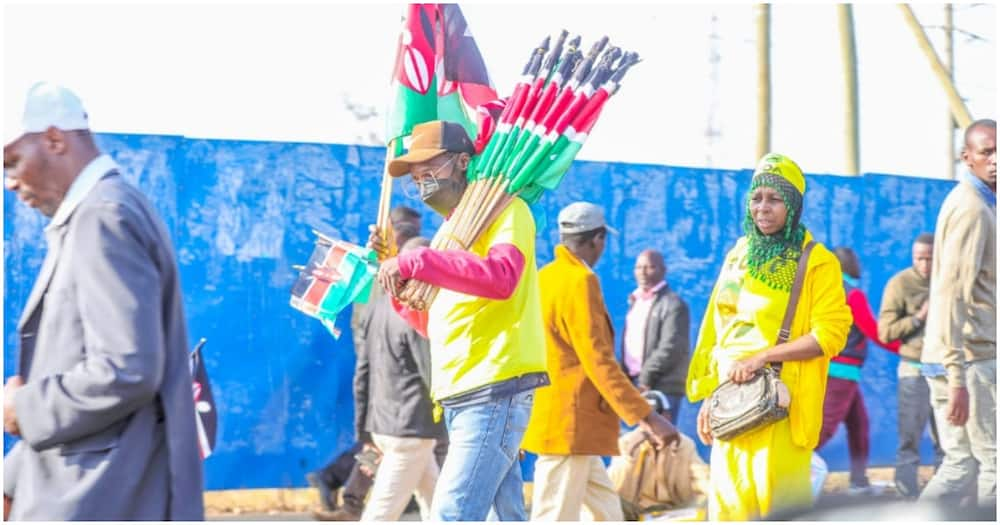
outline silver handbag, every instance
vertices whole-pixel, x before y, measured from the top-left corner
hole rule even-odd
[[[788,417],[791,396],[788,388],[780,379],[781,362],[776,362],[756,372],[754,377],[749,381],[744,383],[724,382],[715,389],[707,401],[709,405],[708,413],[710,429],[714,439],[728,440],[750,431]],[[776,344],[782,344],[789,339],[791,325],[800,295],[806,269],[808,257],[816,241],[810,241],[804,248],[799,260],[788,303]]]
[[[714,438],[728,440],[745,433],[787,417],[791,398],[788,388],[780,379],[780,367],[766,367],[757,371],[753,379],[748,382],[739,384],[727,381],[714,390],[709,400],[709,425]]]

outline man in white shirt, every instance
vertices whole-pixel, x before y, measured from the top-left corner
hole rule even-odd
[[[638,287],[629,297],[630,306],[623,336],[623,365],[627,374],[642,391],[652,390],[659,391],[667,397],[672,422],[677,424],[680,405],[684,394],[685,382],[690,355],[689,335],[690,329],[689,309],[685,301],[674,292],[665,281],[666,267],[662,254],[655,250],[645,250],[637,257],[634,271]]]

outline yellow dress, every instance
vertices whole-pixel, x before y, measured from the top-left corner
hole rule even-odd
[[[716,439],[711,452],[711,492],[709,496],[709,520],[744,520],[760,519],[776,511],[811,505],[810,460],[820,432],[829,360],[843,348],[852,320],[843,289],[840,264],[829,250],[817,243],[809,258],[803,288],[792,325],[790,341],[808,333],[815,337],[823,352],[822,356],[804,361],[791,361],[783,364],[781,377],[792,392],[788,418],[727,441]],[[775,344],[789,298],[789,292],[773,289],[748,274],[746,265],[747,241],[744,236],[727,255],[703,319],[687,377],[687,394],[692,403],[704,399],[726,378],[733,363],[771,347]],[[807,231],[804,243],[812,239]]]

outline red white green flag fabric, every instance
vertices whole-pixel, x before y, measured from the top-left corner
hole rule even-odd
[[[487,71],[481,54],[474,40],[459,6],[455,4],[408,4],[405,11],[393,74],[393,95],[388,113],[386,136],[387,142],[410,135],[414,125],[433,120],[447,120],[463,124],[472,139],[477,137],[477,109],[498,98]],[[397,154],[402,152],[402,141],[397,141]]]
[[[301,271],[291,291],[290,305],[295,308],[319,320],[335,338],[339,338],[341,331],[334,326],[338,314],[353,302],[366,303],[377,271],[376,255],[373,250],[342,241],[320,236],[317,240],[314,250],[307,264]]]

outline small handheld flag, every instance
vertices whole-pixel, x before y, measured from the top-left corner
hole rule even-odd
[[[313,252],[306,266],[300,268],[299,275],[291,291],[290,305],[306,314],[319,320],[335,338],[339,338],[341,331],[335,327],[336,316],[352,302],[366,303],[377,271],[376,253],[372,250],[344,241],[334,239],[314,230],[317,238]]]
[[[210,383],[201,353],[202,349],[206,343],[206,339],[202,337],[190,355],[190,368],[193,381],[193,394],[196,417],[196,429],[202,459],[207,458],[213,451],[215,447],[217,430],[217,413]]]

